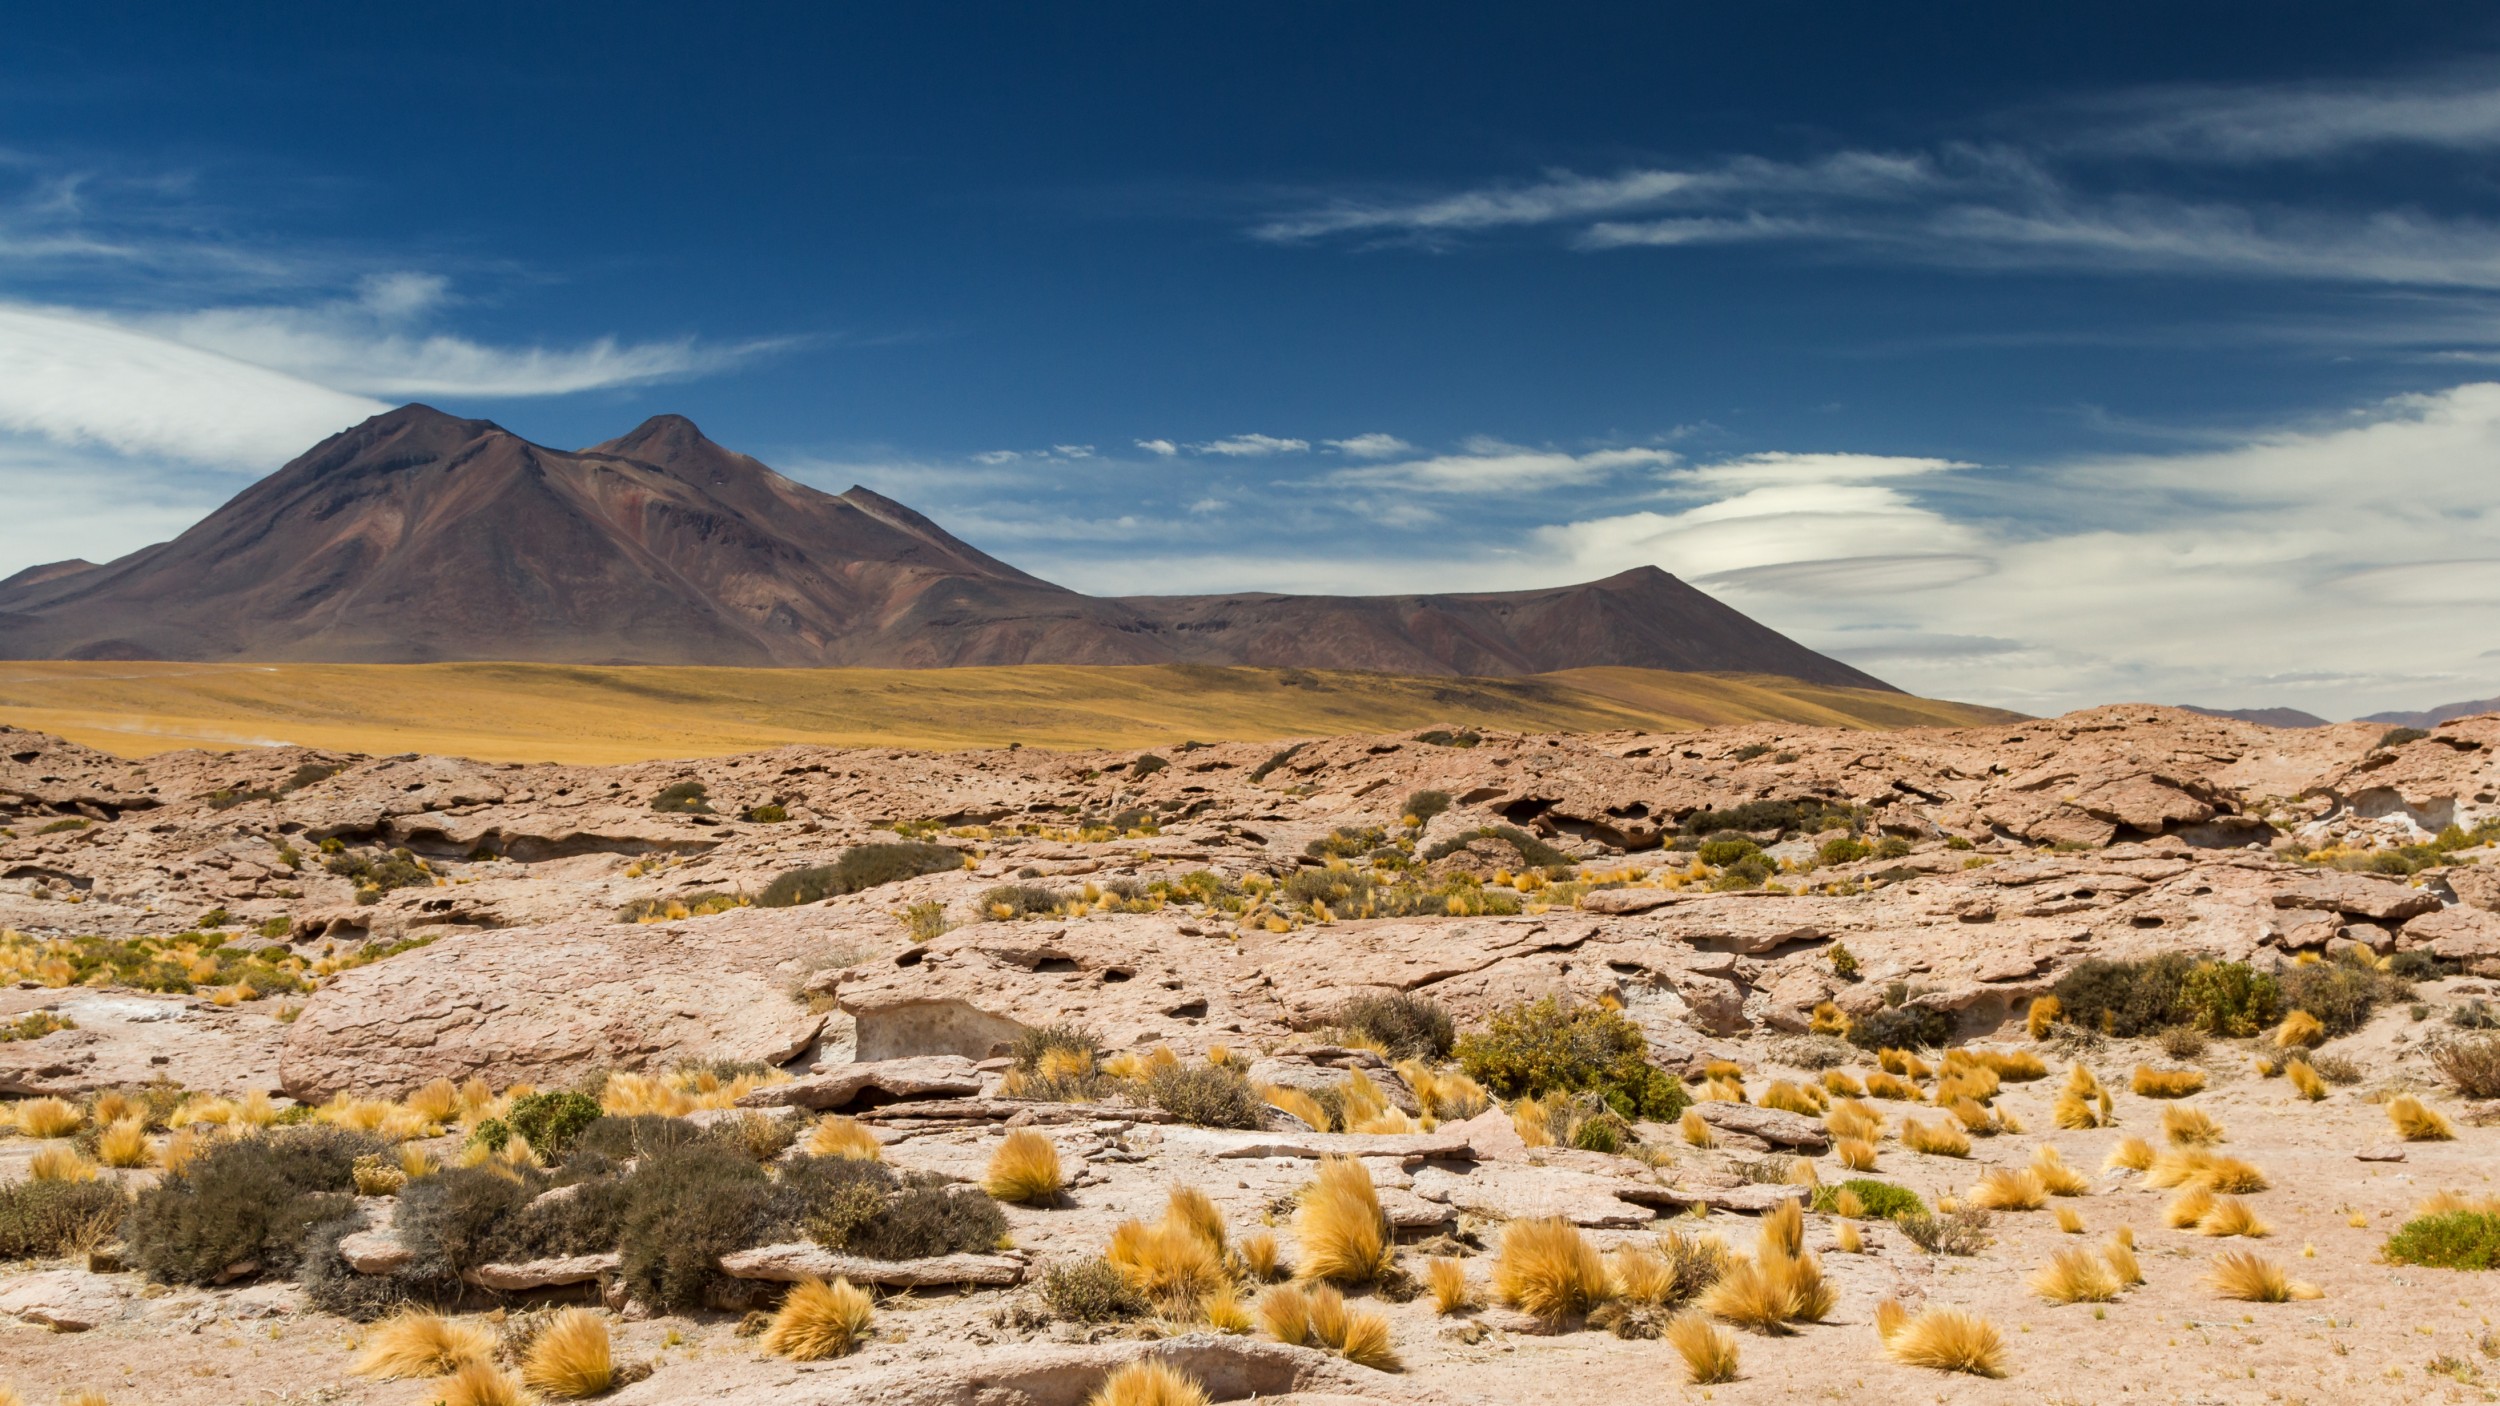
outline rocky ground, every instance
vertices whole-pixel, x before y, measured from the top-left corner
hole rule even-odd
[[[866,1347],[841,1360],[797,1364],[761,1352],[736,1313],[652,1313],[591,1264],[569,1284],[472,1299],[468,1314],[521,1314],[543,1296],[606,1302],[620,1357],[657,1366],[615,1400],[1081,1402],[1111,1362],[1166,1351],[1224,1396],[1300,1392],[1310,1399],[1567,1401],[1596,1390],[1727,1401],[2328,1401],[2373,1388],[2406,1400],[2481,1399],[2500,1373],[2488,1275],[2385,1263],[2379,1246],[2435,1190],[2491,1195],[2493,1132],[2426,1059],[2500,978],[2500,717],[2467,718],[2410,738],[2359,725],[2291,731],[2130,706],[2002,727],[1880,733],[1759,726],[1667,735],[1415,734],[1108,754],[791,749],[697,762],[587,769],[273,750],[121,760],[35,733],[0,730],[0,973],[0,1092],[26,1102],[168,1086],[285,1108],[407,1098],[437,1080],[598,1089],[601,1075],[724,1059],[776,1071],[736,1102],[799,1127],[846,1110],[874,1132],[890,1165],[977,1180],[1009,1126],[1047,1131],[1076,1179],[1059,1205],[1007,1208],[1012,1249],[935,1287],[888,1286]],[[1809,1215],[1806,1241],[1838,1295],[1824,1319],[1776,1337],[1741,1332],[1738,1378],[1695,1387],[1672,1346],[1504,1308],[1489,1287],[1506,1224],[1557,1215],[1603,1250],[1697,1227],[1744,1251],[1802,1156],[1825,1185],[1863,1174],[1946,1199],[2047,1144],[2090,1178],[2076,1237],[2045,1209],[1997,1214],[1977,1255],[1929,1254],[1894,1224]],[[1180,1322],[1056,1322],[1037,1287],[1049,1267],[1100,1253],[1121,1219],[1155,1216],[1173,1184],[1203,1188],[1237,1237],[1267,1228],[1297,1262],[1293,1200],[1327,1153],[1361,1157],[1410,1270],[1457,1255],[1484,1304],[1444,1316],[1428,1297],[1365,1296],[1390,1322],[1401,1373]],[[0,1376],[35,1400],[92,1386],[118,1402],[431,1401],[437,1388],[348,1372],[367,1327],[319,1312],[285,1279],[166,1285],[118,1268],[110,1245],[0,1272]],[[1526,1145],[1509,1109],[1435,1119],[1413,1076],[1342,1040],[1346,1000],[1387,991],[1430,999],[1466,1031],[1541,995],[1622,1012],[1656,1065],[1706,1095],[1714,1062],[1733,1062],[1745,1101],[1696,1103],[1719,1146],[1695,1147],[1679,1123],[1636,1123],[1620,1152]],[[2077,964],[2168,952],[2273,969],[2303,960],[2404,967],[2420,979],[2312,1057],[2349,1079],[2315,1102],[2255,1068],[2272,1032],[2187,1046],[2024,1020]],[[1101,1052],[1226,1058],[1260,1084],[1328,1090],[1358,1069],[1412,1114],[1405,1133],[1321,1133],[1280,1114],[1251,1130],[1192,1126],[1149,1104],[1018,1099],[1005,1055],[1029,1029],[1083,1026]],[[1773,1084],[1874,1073],[1874,1054],[1825,1033],[1928,1010],[1953,1046],[2039,1055],[2050,1077],[2005,1083],[1968,1158],[1909,1151],[1899,1133],[1934,1107],[1883,1101],[1875,1171],[1844,1170],[1821,1119],[1762,1106]],[[2163,1224],[2172,1193],[2102,1161],[2122,1137],[2163,1144],[2163,1102],[2130,1091],[2137,1064],[2204,1071],[2200,1107],[2269,1184],[2247,1198],[2273,1231],[2253,1244],[2325,1295],[2274,1305],[2222,1300],[2200,1278],[2222,1242]],[[1887,1360],[1872,1318],[1881,1301],[1973,1307],[2002,1330],[2006,1377],[1947,1375]],[[2058,1248],[2092,1245],[2131,1226],[2147,1280],[2109,1304],[2048,1305],[2025,1282]],[[782,907],[773,881],[866,844],[942,845],[929,871]],[[2061,1130],[2051,1104],[2078,1062],[2110,1089],[2114,1126]],[[2398,1142],[2384,1104],[2410,1091],[2454,1120],[2454,1140]],[[0,1184],[64,1140],[0,1136]],[[759,1283],[824,1266],[797,1244],[748,1268]],[[403,1130],[454,1161],[464,1128]],[[387,1240],[390,1196],[365,1211]]]

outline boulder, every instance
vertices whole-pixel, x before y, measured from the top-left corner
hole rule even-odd
[[[162,1080],[223,1090],[276,1092],[280,1027],[259,1014],[217,1009],[187,998],[128,992],[7,992],[27,998],[0,1005],[0,1017],[11,1018],[44,1009],[75,1024],[32,1040],[0,1041],[0,1095],[79,1097],[109,1088],[139,1086]]]
[[[2485,976],[2500,975],[2500,915],[2460,905],[2428,912],[2406,922],[2398,935],[2398,945],[2409,950],[2425,950],[2441,960],[2458,963],[2474,974]]]
[[[1624,1199],[1619,1193],[1629,1180],[1522,1163],[1481,1163],[1464,1173],[1427,1165],[1414,1174],[1416,1196],[1500,1220],[1559,1217],[1584,1228],[1633,1228],[1647,1225],[1654,1217],[1653,1211]]]
[[[1692,1109],[1714,1128],[1750,1136],[1771,1144],[1809,1154],[1819,1154],[1830,1148],[1830,1135],[1820,1121],[1793,1112],[1728,1101],[1714,1100],[1693,1103]]]
[[[81,1270],[67,1269],[34,1272],[0,1282],[0,1313],[61,1332],[81,1332],[120,1318],[128,1303],[130,1293],[114,1278]]]
[[[2330,871],[2306,875],[2275,890],[2271,900],[2278,909],[2305,909],[2344,914],[2383,923],[2400,923],[2441,907],[2438,895],[2383,877]]]
[[[2474,865],[2452,868],[2445,871],[2443,877],[2461,904],[2487,912],[2500,913],[2500,865]]]
[[[934,1055],[841,1065],[790,1081],[757,1088],[736,1101],[741,1108],[793,1107],[810,1111],[838,1111],[872,1095],[881,1103],[979,1094],[984,1080],[975,1062],[959,1055]]]
[[[542,1259],[519,1263],[482,1265],[463,1272],[461,1278],[468,1283],[500,1292],[517,1292],[592,1282],[617,1270],[622,1258],[616,1253],[597,1253]]]
[[[357,1231],[340,1238],[336,1245],[342,1258],[359,1274],[384,1275],[396,1272],[413,1261],[414,1253],[388,1226]]]
[[[779,1065],[807,1048],[825,1022],[790,994],[822,936],[822,919],[796,910],[737,909],[713,917],[652,925],[581,921],[454,936],[383,962],[341,973],[313,996],[283,1037],[278,1073],[287,1094],[315,1103],[340,1093],[397,1097],[436,1078],[560,1086],[598,1068],[648,1068],[703,1056]]]
[[[1578,898],[1578,907],[1588,912],[1612,915],[1630,915],[1648,913],[1678,901],[1681,895],[1667,890],[1651,888],[1597,889],[1583,894]]]

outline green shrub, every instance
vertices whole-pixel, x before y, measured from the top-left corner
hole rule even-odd
[[[1283,766],[1306,747],[1308,743],[1294,743],[1274,753],[1249,773],[1248,778],[1252,783],[1261,782],[1279,768]]]
[[[577,1165],[591,1155],[616,1163],[671,1154],[715,1140],[707,1130],[687,1120],[651,1114],[602,1117],[583,1129],[575,1141],[573,1160]]]
[[[464,1144],[468,1146],[482,1146],[491,1152],[500,1153],[508,1144],[512,1135],[511,1126],[503,1119],[490,1117],[481,1120],[473,1126]]]
[[[37,829],[36,835],[47,835],[82,830],[89,827],[90,822],[84,818],[71,817],[50,822]]]
[[[562,1161],[586,1127],[604,1115],[598,1101],[575,1091],[554,1091],[528,1094],[514,1100],[504,1117],[512,1129],[528,1141],[532,1149],[548,1160]]]
[[[394,848],[387,851],[340,851],[324,859],[324,868],[330,873],[348,879],[361,891],[378,895],[402,888],[428,886],[434,882],[435,875],[406,848]]]
[[[748,809],[741,818],[750,823],[775,824],[786,822],[788,818],[788,812],[786,808],[776,803],[767,803]]]
[[[1876,1050],[1888,1048],[1907,1049],[1945,1046],[1954,1032],[1954,1019],[1949,1013],[1924,1005],[1898,1005],[1879,1009],[1853,1021],[1847,1036],[1850,1042],[1864,1049]]]
[[[2383,733],[2374,745],[2378,748],[2390,748],[2400,746],[2427,738],[2430,734],[2426,730],[2407,726],[2400,726]]]
[[[2344,961],[2288,965],[2275,973],[2284,1010],[2303,1010],[2320,1020],[2329,1038],[2350,1034],[2365,1025],[2377,1004],[2404,999],[2412,993],[2410,981]]]
[[[1727,830],[1748,832],[1777,831],[1783,835],[1801,832],[1809,834],[1840,827],[1855,829],[1863,818],[1860,809],[1848,805],[1811,799],[1750,801],[1726,810],[1703,809],[1685,817],[1678,828],[1689,840]]]
[[[1360,858],[1384,846],[1388,842],[1384,829],[1373,827],[1340,827],[1327,836],[1310,842],[1305,847],[1304,855],[1315,858]]]
[[[1427,862],[1438,861],[1465,848],[1477,839],[1499,839],[1509,844],[1520,853],[1524,863],[1543,868],[1567,868],[1573,864],[1571,857],[1541,839],[1511,825],[1492,825],[1465,832],[1436,843],[1427,850],[1424,857]]]
[[[619,1244],[628,1192],[613,1163],[591,1157],[599,1174],[559,1179],[534,1169],[452,1168],[407,1183],[401,1192],[394,1229],[415,1257],[402,1276],[434,1292],[457,1292],[460,1274],[481,1265],[611,1251]],[[561,1186],[564,1195],[546,1195]]]
[[[2464,1270],[2488,1270],[2500,1266],[2500,1215],[2462,1210],[2408,1220],[2386,1243],[2381,1254],[2389,1262]]]
[[[654,811],[666,813],[707,815],[715,812],[708,802],[708,789],[704,782],[689,780],[675,783],[665,787],[654,795],[649,804]]]
[[[2093,958],[2081,962],[2053,987],[2067,1023],[2128,1039],[2187,1021],[2189,1014],[2181,1000],[2182,984],[2201,958],[2190,953],[2168,952],[2137,962]]]
[[[1481,743],[1481,735],[1473,730],[1462,730],[1432,729],[1417,734],[1415,740],[1431,745],[1461,749],[1473,748]]]
[[[1058,1023],[1041,1027],[1028,1027],[1019,1034],[1010,1051],[1016,1070],[1026,1073],[1035,1072],[1044,1057],[1055,1051],[1065,1050],[1093,1057],[1100,1048],[1099,1038],[1094,1031],[1072,1023]]]
[[[109,1180],[82,1182],[30,1180],[0,1185],[0,1262],[60,1257],[82,1247],[108,1240],[130,1207],[130,1199],[118,1184]]]
[[[950,846],[908,840],[900,843],[874,843],[848,847],[832,865],[810,866],[787,871],[775,877],[754,900],[761,907],[790,907],[857,892],[926,874],[961,869],[964,855]]]
[[[1972,1207],[1963,1207],[1947,1214],[1916,1211],[1903,1214],[1893,1222],[1906,1237],[1931,1253],[1959,1256],[1975,1256],[1992,1242],[1993,1213]]]
[[[1151,1069],[1143,1084],[1149,1103],[1196,1126],[1255,1130],[1265,1126],[1266,1105],[1242,1073],[1228,1066],[1168,1064]]]
[[[1845,836],[1840,836],[1824,842],[1817,851],[1818,863],[1825,865],[1838,865],[1850,863],[1870,857],[1873,852],[1872,847],[1857,839]]]
[[[1715,890],[1728,891],[1758,888],[1770,879],[1777,871],[1769,857],[1757,851],[1742,856],[1726,865],[1712,885]]]
[[[1904,1216],[1926,1214],[1928,1208],[1916,1193],[1899,1185],[1872,1179],[1854,1178],[1838,1184],[1820,1187],[1813,1194],[1813,1210],[1832,1214],[1840,1191],[1845,1190],[1853,1194],[1863,1206],[1866,1218],[1894,1220]]]
[[[2205,961],[2189,969],[2179,994],[2180,1003],[2198,1027],[2210,1034],[2227,1038],[2247,1038],[2278,1022],[2283,1016],[2282,991],[2275,979],[2243,962]]]
[[[76,1028],[74,1021],[47,1011],[33,1011],[13,1021],[0,1021],[0,1043],[37,1039],[57,1031]]]
[[[347,1214],[354,1200],[353,1166],[356,1158],[381,1152],[387,1144],[370,1135],[321,1124],[305,1124],[213,1143],[179,1171],[168,1172],[157,1185],[140,1194],[122,1230],[135,1268],[161,1282],[206,1285],[237,1265],[256,1264],[262,1273],[282,1276],[292,1271],[309,1228]]]
[[[1071,1323],[1094,1323],[1141,1317],[1150,1311],[1150,1305],[1137,1293],[1121,1270],[1102,1257],[1097,1256],[1055,1263],[1045,1270],[1040,1287],[1041,1301],[1054,1317]]]
[[[1332,1023],[1343,1029],[1365,1035],[1381,1044],[1393,1059],[1418,1058],[1437,1059],[1448,1055],[1455,1042],[1455,1025],[1448,1011],[1433,999],[1409,991],[1358,996],[1345,1001],[1335,1012]]]
[[[1156,754],[1148,753],[1140,756],[1131,763],[1128,774],[1132,780],[1141,780],[1167,768],[1169,764],[1166,759]]]
[[[1913,853],[1913,847],[1910,841],[1900,836],[1886,836],[1875,844],[1874,858],[1889,860],[1904,858]]]
[[[1722,833],[1705,840],[1699,847],[1697,853],[1703,863],[1716,867],[1728,866],[1761,852],[1760,845],[1749,836],[1731,833]]]
[[[1860,979],[1861,967],[1857,958],[1842,943],[1835,941],[1827,953],[1835,978],[1841,981],[1853,983]]]
[[[1055,913],[1068,901],[1064,895],[1044,887],[1026,884],[1011,884],[991,888],[980,894],[979,905],[986,920],[1012,920]]]
[[[1449,809],[1453,798],[1445,791],[1434,789],[1424,789],[1412,793],[1406,800],[1402,810],[1402,818],[1411,818],[1416,826],[1421,827]]]
[[[781,1189],[809,1238],[833,1251],[889,1260],[994,1251],[1008,1232],[1004,1214],[992,1199],[977,1188],[925,1172],[900,1172],[880,1162],[835,1158],[799,1158],[782,1170]]]
[[[927,943],[949,931],[952,925],[948,919],[946,906],[941,900],[929,899],[910,904],[902,910],[902,923],[915,943]]]
[[[1566,1005],[1559,997],[1547,996],[1494,1011],[1485,1030],[1460,1037],[1454,1050],[1467,1074],[1503,1098],[1540,1098],[1553,1093],[1596,1092],[1620,1115],[1632,1119],[1674,1119],[1689,1101],[1679,1080],[1645,1062],[1646,1043],[1638,1027],[1617,1012],[1595,1005]]]

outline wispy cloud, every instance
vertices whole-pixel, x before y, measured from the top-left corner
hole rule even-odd
[[[1383,459],[1416,452],[1416,447],[1395,435],[1381,432],[1372,432],[1341,439],[1326,440],[1327,446],[1348,457],[1369,460]]]
[[[2238,87],[2173,87],[2123,95],[2082,107],[2087,124],[2076,144],[2089,149],[2150,154],[2195,161],[2284,161],[2365,155],[2406,146],[2478,153],[2500,147],[2500,74],[2486,67],[2372,83],[2319,83]]]
[[[1597,484],[1632,471],[1655,471],[1678,461],[1673,452],[1648,448],[1607,449],[1581,453],[1525,447],[1482,438],[1469,441],[1459,452],[1339,469],[1326,477],[1337,486],[1454,495],[1490,495]]]
[[[1299,438],[1279,437],[1258,433],[1247,433],[1210,441],[1190,444],[1186,447],[1193,454],[1232,458],[1258,458],[1286,454],[1307,453],[1311,447],[1309,441]]]

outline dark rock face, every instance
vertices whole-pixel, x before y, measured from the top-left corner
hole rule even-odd
[[[1577,586],[1511,593],[1380,597],[1213,596],[1094,599],[1038,579],[971,547],[912,510],[861,487],[829,496],[711,442],[683,417],[657,416],[626,436],[573,453],[534,445],[490,423],[409,405],[338,434],[244,492],[178,538],[101,566],[61,562],[0,580],[0,658],[421,662],[453,660],[825,667],[1198,663],[1340,668],[1413,674],[1511,676],[1590,666],[1767,673],[1838,685],[1886,689],[1883,682],[1805,648],[1652,567]]]

